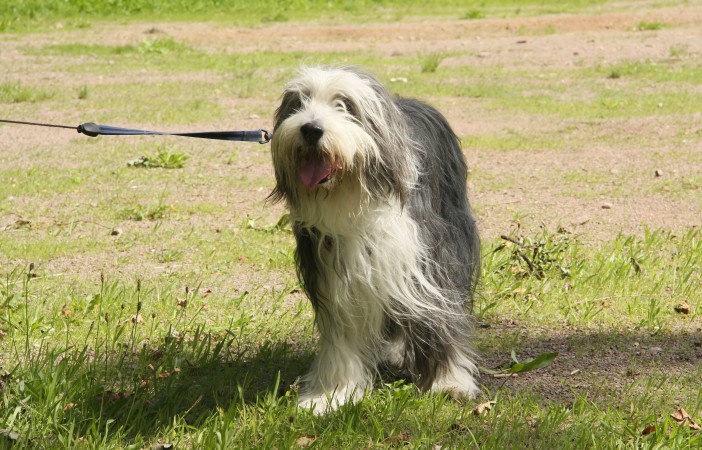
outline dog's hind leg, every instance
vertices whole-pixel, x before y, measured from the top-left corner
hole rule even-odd
[[[444,320],[444,327],[438,323],[432,324],[428,318],[423,321],[408,321],[403,324],[405,332],[406,354],[404,363],[407,371],[411,373],[415,382],[421,389],[433,392],[444,392],[457,399],[468,399],[476,397],[480,390],[477,381],[478,371],[471,348],[465,340],[465,332],[460,332],[461,319],[453,323],[448,319]],[[449,322],[453,324],[454,328],[446,326]]]
[[[444,392],[457,399],[471,399],[476,397],[480,391],[476,378],[478,373],[477,367],[469,356],[458,351],[447,362],[438,368],[436,376],[430,388],[431,392]]]

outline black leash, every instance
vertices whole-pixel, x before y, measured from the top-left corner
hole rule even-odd
[[[186,133],[177,133],[150,131],[125,128],[97,124],[90,122],[79,125],[77,127],[61,125],[0,119],[0,122],[27,125],[69,129],[75,130],[79,133],[92,137],[96,137],[99,135],[161,135],[178,136],[231,141],[256,142],[261,144],[265,144],[269,142],[271,138],[270,132],[264,129],[245,131],[198,132]]]

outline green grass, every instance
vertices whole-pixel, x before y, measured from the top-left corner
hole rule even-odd
[[[189,156],[182,153],[169,151],[169,149],[162,145],[158,150],[157,154],[154,156],[142,156],[127,163],[128,167],[143,168],[155,168],[176,169],[183,168]]]
[[[569,68],[489,62],[473,65],[471,51],[391,53],[369,48],[362,51],[240,51],[229,41],[204,49],[184,36],[143,35],[116,46],[75,38],[82,32],[138,22],[207,20],[215,26],[245,25],[269,33],[268,23],[347,23],[412,21],[419,17],[456,21],[593,11],[605,1],[395,2],[196,2],[185,12],[180,2],[127,1],[102,3],[21,1],[0,3],[0,28],[25,65],[9,66],[0,85],[0,100],[10,118],[36,118],[75,124],[86,121],[178,131],[269,125],[283,85],[300,64],[358,64],[377,74],[394,93],[430,101],[461,127],[461,140],[472,170],[469,179],[481,220],[492,220],[488,208],[526,211],[503,230],[483,234],[482,280],[474,306],[483,391],[477,400],[464,403],[420,392],[412,385],[386,376],[367,399],[320,418],[296,408],[296,381],[308,368],[317,347],[312,312],[295,276],[293,237],[282,206],[265,203],[273,183],[268,146],[162,137],[84,137],[71,132],[0,127],[0,364],[0,448],[141,449],[169,443],[179,448],[395,448],[700,448],[701,434],[676,423],[669,414],[683,406],[697,422],[702,421],[700,350],[702,318],[702,233],[697,229],[653,230],[594,238],[552,226],[533,231],[555,214],[548,208],[529,211],[519,197],[546,189],[556,202],[615,198],[615,208],[656,196],[694,208],[700,204],[699,116],[701,71],[686,47],[673,47],[656,59],[635,59],[608,64],[588,60]],[[549,352],[559,352],[551,366],[510,378],[492,376],[515,357],[522,362]],[[612,159],[581,170],[569,160],[601,146],[612,150]],[[661,178],[616,153],[622,150],[664,170]],[[496,401],[489,413],[473,414],[476,404]],[[530,163],[531,173],[513,160],[514,154]],[[395,77],[405,77],[408,83],[389,83]],[[536,34],[562,32],[555,26]],[[688,313],[675,311],[685,301]]]
[[[604,447],[663,444],[670,447],[699,445],[699,435],[673,423],[667,413],[680,403],[696,418],[702,411],[702,392],[694,381],[702,374],[699,369],[676,378],[639,376],[628,381],[618,401],[599,403],[613,394],[604,385],[579,395],[570,404],[544,403],[537,396],[496,388],[483,394],[498,401],[486,416],[472,415],[472,403],[464,406],[440,396],[421,394],[410,384],[389,383],[361,404],[345,406],[338,412],[318,419],[295,408],[295,395],[287,387],[309,361],[313,346],[307,302],[301,299],[294,284],[272,293],[261,290],[231,295],[212,292],[196,282],[156,280],[125,283],[99,276],[82,289],[70,289],[51,296],[52,282],[37,266],[31,272],[24,266],[7,273],[0,287],[5,347],[2,423],[17,434],[17,446],[96,448],[138,448],[164,442],[201,448],[290,446],[305,437],[324,447],[393,446],[405,443],[418,447],[433,445],[494,448],[541,446],[587,448],[593,441]],[[552,328],[567,324],[595,331],[613,326],[631,339],[664,343],[671,337],[696,340],[679,326],[699,320],[702,310],[697,302],[685,318],[671,310],[676,302],[701,296],[702,238],[697,230],[678,236],[656,231],[640,239],[623,236],[592,251],[566,233],[547,234],[523,239],[523,245],[499,240],[486,244],[483,298],[476,307],[481,321],[491,323],[506,316]],[[487,330],[480,350],[506,355],[537,336],[523,329],[520,342],[508,342]],[[598,354],[604,350],[589,343],[577,343],[577,332],[570,344]],[[656,432],[644,437],[640,433],[648,424],[656,425]],[[609,348],[626,342],[602,336]],[[675,399],[667,399],[669,390],[675,390]],[[295,298],[292,309],[282,306]]]
[[[4,200],[11,196],[24,195],[34,195],[39,194],[52,196],[58,193],[67,192],[77,188],[86,181],[86,177],[90,175],[88,171],[81,169],[69,169],[60,171],[56,171],[48,167],[39,167],[35,166],[26,170],[13,168],[0,170],[0,173],[6,182],[0,188],[0,200]]]
[[[0,103],[22,103],[27,102],[32,103],[44,101],[53,98],[53,93],[39,89],[25,86],[18,82],[0,83]]]
[[[190,47],[169,37],[161,37],[154,39],[144,39],[135,45],[116,45],[112,46],[97,44],[56,44],[43,47],[41,51],[33,51],[32,54],[55,55],[92,56],[116,56],[125,55],[132,57],[135,55],[159,55],[181,53],[188,53],[193,51]]]
[[[297,0],[234,1],[200,0],[194,3],[181,0],[162,2],[151,0],[131,0],[95,5],[79,0],[56,1],[19,0],[0,5],[0,31],[27,31],[36,30],[38,25],[44,27],[55,26],[56,21],[61,21],[62,27],[81,29],[90,28],[95,22],[124,18],[146,21],[156,19],[160,20],[203,21],[216,21],[245,25],[298,21],[361,22],[371,21],[392,22],[404,17],[429,16],[447,17],[455,20],[463,18],[476,19],[475,10],[488,17],[505,17],[587,11],[609,2],[605,0],[569,0],[550,4],[539,0],[529,0],[516,3],[512,0],[493,1],[488,4],[481,0],[466,0],[459,2],[444,0],[418,1],[381,0],[357,0],[350,2],[305,2]]]
[[[569,233],[561,232],[525,238],[521,246],[506,241],[487,251],[486,262],[485,296],[494,305],[496,317],[512,308],[519,310],[525,321],[533,314],[533,320],[546,326],[566,322],[576,326],[589,326],[594,316],[598,316],[597,326],[613,326],[623,321],[633,327],[657,331],[662,328],[675,329],[688,319],[693,321],[702,311],[698,306],[690,316],[681,316],[674,311],[675,304],[694,294],[700,274],[695,266],[702,256],[702,241],[699,231],[692,231],[680,236],[657,231],[647,232],[643,240],[623,235],[592,253]],[[660,307],[652,311],[650,300]],[[675,266],[674,270],[666,270],[669,264]]]
[[[621,78],[625,80],[655,81],[662,83],[684,83],[697,84],[702,81],[702,70],[696,65],[665,61],[641,60],[631,60],[622,62],[612,65],[595,68],[598,73],[606,74],[606,77],[614,79]],[[678,55],[682,54],[680,50],[671,49],[671,53]]]
[[[478,9],[472,9],[468,11],[467,11],[463,17],[463,19],[469,20],[473,20],[485,18],[485,13]]]
[[[506,132],[498,135],[489,135],[469,136],[462,139],[462,145],[467,148],[476,149],[486,149],[498,151],[512,151],[516,150],[525,151],[538,151],[561,150],[566,147],[566,141],[555,136],[532,135],[510,130]]]
[[[664,23],[658,22],[649,22],[641,21],[637,26],[637,30],[640,31],[649,31],[660,30],[667,27],[668,26]]]
[[[435,73],[441,63],[445,58],[444,54],[438,53],[432,53],[423,58],[421,62],[421,73]]]

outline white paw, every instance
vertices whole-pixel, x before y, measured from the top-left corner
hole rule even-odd
[[[445,380],[441,380],[440,382],[435,382],[432,386],[431,391],[445,393],[457,400],[468,400],[476,398],[480,391],[477,383],[473,382],[469,384],[461,384],[449,382]]]
[[[310,410],[316,415],[321,415],[335,410],[346,403],[354,403],[360,400],[366,394],[366,390],[358,386],[351,388],[338,389],[333,392],[329,392],[320,394],[301,393],[297,407]]]
[[[340,406],[339,402],[334,400],[331,396],[326,394],[322,395],[312,395],[301,397],[298,403],[298,408],[309,410],[315,415],[321,415],[332,411],[336,409]]]
[[[461,358],[461,364],[451,363],[445,372],[436,378],[431,388],[431,392],[444,392],[456,399],[473,399],[481,392],[478,384],[475,379],[477,372],[477,367],[467,358]]]

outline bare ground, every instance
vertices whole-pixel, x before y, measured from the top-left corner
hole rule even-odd
[[[680,7],[640,8],[635,2],[622,12],[593,15],[558,15],[511,19],[446,21],[420,20],[391,24],[338,25],[284,24],[247,28],[201,23],[106,25],[92,29],[22,36],[1,36],[0,63],[7,69],[2,78],[21,79],[29,83],[46,82],[57,83],[69,76],[74,83],[77,76],[66,74],[44,57],[38,71],[36,58],[25,57],[24,49],[59,43],[96,43],[118,45],[139,42],[147,30],[156,29],[204,51],[256,52],[264,50],[329,52],[371,50],[378,55],[421,55],[430,52],[443,52],[452,55],[441,63],[448,66],[495,67],[505,66],[530,70],[604,65],[629,60],[660,60],[668,57],[672,47],[684,49],[687,59],[694,62],[702,59],[702,28],[695,26],[702,22],[702,8],[693,2]],[[506,230],[517,215],[528,225],[570,226],[590,239],[608,238],[620,232],[639,233],[644,227],[680,229],[701,224],[702,202],[645,192],[624,197],[604,195],[594,198],[563,194],[563,185],[553,176],[563,170],[611,174],[608,184],[621,182],[622,174],[628,175],[632,191],[652,182],[656,170],[677,180],[700,172],[700,162],[677,164],[674,157],[661,161],[660,154],[674,150],[699,153],[699,114],[683,125],[678,118],[665,116],[600,122],[594,126],[565,118],[550,122],[534,122],[531,118],[489,112],[480,100],[462,98],[442,99],[439,105],[461,137],[491,133],[556,133],[566,127],[581,129],[571,134],[574,150],[561,152],[531,150],[496,153],[492,150],[465,148],[468,163],[478,174],[485,171],[497,179],[504,177],[511,180],[509,189],[483,189],[479,178],[473,178],[471,198],[478,212],[483,235],[489,238]],[[66,135],[4,127],[0,141],[30,144],[39,140],[67,139]],[[597,136],[617,135],[649,140],[649,146],[610,145],[596,141]],[[664,23],[666,28],[653,31],[636,31],[637,24],[647,21]],[[681,133],[691,134],[684,143],[667,138]],[[270,117],[245,121],[270,127]],[[234,108],[244,108],[256,99],[238,100]],[[62,120],[46,110],[42,120]],[[100,82],[129,80],[107,75]],[[575,86],[567,95],[580,98]],[[173,77],[192,78],[190,73]]]

